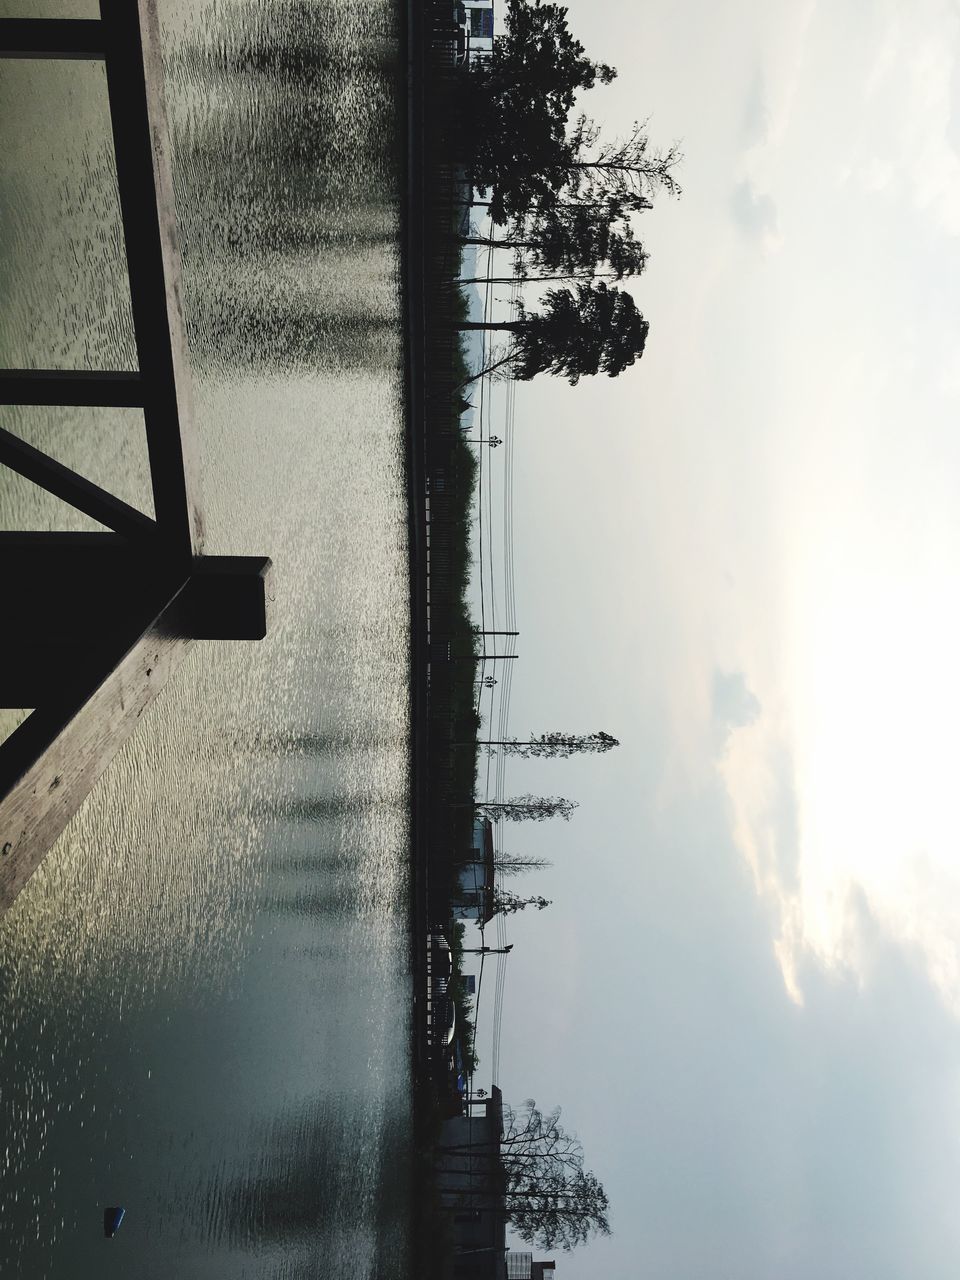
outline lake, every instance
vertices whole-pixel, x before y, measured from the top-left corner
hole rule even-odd
[[[270,554],[275,564],[271,632],[262,644],[202,643],[195,648],[0,926],[0,1274],[25,1278],[406,1276],[411,1132],[408,921],[408,589],[398,226],[398,8],[381,0],[208,0],[161,3],[209,553]],[[102,67],[93,63],[0,62],[0,358],[5,366],[133,367],[135,362]],[[2,425],[152,514],[143,424],[137,410],[0,409]],[[0,517],[5,528],[79,529],[97,526],[15,476],[0,471]],[[94,16],[87,6],[0,0],[0,16]],[[124,1203],[128,1215],[115,1240],[102,1238],[102,1206]]]

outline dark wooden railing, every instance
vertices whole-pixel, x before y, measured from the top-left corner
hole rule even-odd
[[[181,280],[155,0],[101,0],[101,19],[0,19],[0,58],[101,59],[105,65],[138,365],[137,370],[0,369],[0,405],[127,406],[143,410],[155,515],[149,517],[0,427],[0,462],[107,527],[106,534],[0,532],[5,599],[18,602],[0,632],[0,706],[35,710],[0,746],[0,912],[8,907],[196,639],[261,639],[267,632],[268,558],[204,556],[197,445],[181,296]]]

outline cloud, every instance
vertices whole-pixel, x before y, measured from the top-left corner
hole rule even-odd
[[[713,676],[712,699],[712,711],[714,726],[719,735],[719,746],[723,746],[732,730],[752,724],[760,715],[761,707],[758,699],[748,688],[745,677],[741,672],[726,673],[716,669]]]
[[[633,928],[623,928],[631,971],[652,977],[635,984],[636,1027],[624,1031],[624,1047],[633,1063],[634,1123],[617,1126],[617,1100],[595,1090],[606,1146],[600,1170],[622,1223],[632,1224],[637,1271],[689,1280],[713,1273],[745,1280],[864,1277],[895,1280],[905,1275],[946,1280],[960,1240],[960,1226],[951,1205],[960,1168],[956,1075],[960,1060],[960,1029],[937,999],[916,950],[891,940],[861,893],[848,903],[849,927],[865,957],[861,974],[836,973],[805,952],[796,977],[806,996],[802,1008],[786,1000],[769,951],[769,918],[737,873],[737,856],[722,835],[723,816],[706,796],[662,815],[662,835],[647,838],[664,855],[651,872],[651,892],[625,909]],[[595,1012],[586,1043],[602,1033],[603,1009]]]
[[[777,206],[769,194],[757,190],[752,180],[744,178],[734,190],[731,208],[735,221],[745,236],[759,246],[764,253],[774,252],[781,247],[783,240],[780,230]]]
[[[740,231],[766,255],[779,251],[783,242],[777,205],[767,189],[771,164],[782,146],[791,123],[807,54],[807,37],[817,9],[817,0],[791,5],[788,20],[775,22],[759,65],[755,69],[744,100],[741,127],[744,177],[733,191],[732,212]]]
[[[731,835],[750,868],[758,895],[774,914],[774,948],[789,995],[800,1005],[804,998],[797,975],[807,948],[801,874],[801,834],[796,773],[792,752],[772,718],[762,716],[760,702],[742,684],[741,724],[729,728],[718,768],[726,788],[731,815]],[[724,691],[733,696],[732,684]]]
[[[770,129],[770,112],[763,75],[758,69],[751,83],[744,106],[742,125],[742,133],[744,144],[749,148],[761,146],[767,141]]]
[[[856,81],[859,85],[858,101],[867,105],[871,126],[851,145],[855,153],[841,169],[841,177],[853,175],[866,193],[889,192],[903,199],[944,233],[953,237],[960,236],[960,72],[956,50],[960,27],[955,6],[945,0],[921,0],[887,13],[881,26],[864,35],[863,47],[871,53]]]

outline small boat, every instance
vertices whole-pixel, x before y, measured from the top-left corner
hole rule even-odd
[[[105,1238],[111,1238],[115,1235],[121,1224],[125,1215],[125,1208],[122,1206],[110,1206],[104,1209],[103,1220],[104,1232]]]

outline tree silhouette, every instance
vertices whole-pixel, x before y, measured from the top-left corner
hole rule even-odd
[[[536,758],[567,758],[578,753],[603,753],[619,745],[619,741],[603,731],[579,735],[554,731],[534,736],[527,740],[509,739],[485,741],[477,744],[489,748],[499,747],[503,752],[523,759]]]
[[[530,1160],[549,1160],[555,1168],[562,1167],[574,1172],[583,1167],[582,1144],[575,1134],[567,1133],[560,1122],[561,1108],[557,1107],[547,1113],[541,1112],[533,1098],[526,1100],[519,1111],[504,1103],[502,1115],[503,1130],[500,1142],[500,1158],[505,1169]],[[470,1142],[444,1147],[447,1152],[466,1152],[475,1150],[475,1143]]]
[[[519,1112],[504,1107],[504,1132],[498,1148],[489,1149],[490,1162],[498,1162],[504,1176],[506,1213],[514,1229],[525,1241],[545,1249],[559,1248],[568,1251],[588,1240],[592,1234],[610,1235],[607,1194],[596,1176],[583,1168],[583,1147],[575,1134],[567,1133],[560,1122],[560,1107],[544,1115],[530,1098]],[[478,1156],[473,1143],[443,1148],[446,1154]]]
[[[608,1216],[609,1198],[598,1178],[591,1172],[581,1170],[570,1175],[560,1172],[546,1171],[541,1173],[533,1163],[520,1169],[520,1175],[509,1182],[506,1197],[507,1217],[515,1231],[527,1242],[545,1250],[560,1249],[569,1251],[586,1242],[593,1234],[611,1235]]]
[[[565,6],[540,0],[507,0],[506,33],[495,40],[492,58],[473,63],[465,91],[468,98],[470,151],[465,161],[472,186],[482,193],[490,189],[490,214],[497,224],[527,210],[536,199],[547,197],[562,186],[571,161],[571,141],[566,136],[567,122],[577,94],[593,87],[597,82],[608,83],[617,75],[613,68],[589,60],[582,44],[570,34]]]
[[[588,200],[606,197],[622,200],[649,201],[650,196],[661,190],[671,196],[679,196],[683,191],[673,172],[683,159],[679,144],[674,143],[664,151],[653,148],[645,131],[645,122],[636,122],[627,137],[606,142],[602,141],[598,126],[586,116],[580,116],[575,124],[565,178],[565,185]]]
[[[541,870],[549,867],[553,864],[548,860],[541,857],[502,853],[494,857],[494,867],[499,873],[501,877],[510,877],[522,874],[531,870]]]
[[[613,198],[585,203],[570,203],[547,208],[528,218],[515,220],[502,238],[467,235],[462,241],[465,245],[514,250],[520,278],[527,278],[533,270],[536,279],[590,280],[600,275],[617,280],[640,274],[646,267],[649,255],[637,239],[620,203]]]
[[[459,321],[457,327],[463,330],[499,330],[512,335],[511,349],[491,367],[507,367],[512,377],[527,381],[542,372],[564,377],[574,386],[582,376],[603,372],[613,378],[643,355],[649,327],[629,293],[600,284],[577,284],[575,292],[566,288],[545,291],[542,312],[527,312],[521,302],[517,320],[498,322]]]
[[[470,183],[480,193],[495,225],[562,200],[562,193],[583,195],[584,191],[646,196],[661,188],[675,195],[681,191],[673,172],[682,155],[675,143],[664,152],[652,148],[641,123],[636,124],[628,138],[602,143],[596,122],[581,114],[569,128],[568,121],[578,94],[611,80],[617,75],[612,67],[591,61],[568,28],[566,7],[541,0],[507,0],[506,33],[495,40],[492,57],[474,64],[466,83],[467,108],[471,122],[465,160]]]
[[[535,895],[525,898],[506,890],[494,889],[493,913],[507,915],[521,911],[530,906],[535,906],[540,911],[551,905],[551,901],[540,895]]]
[[[541,821],[557,816],[567,821],[578,803],[559,797],[541,797],[528,794],[500,802],[488,801],[475,802],[475,811],[494,820],[520,821],[525,820]]]

